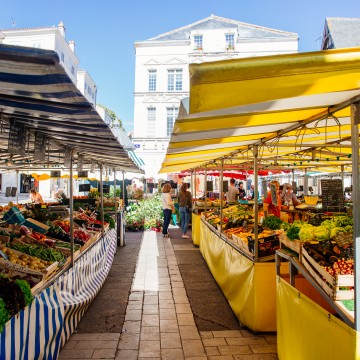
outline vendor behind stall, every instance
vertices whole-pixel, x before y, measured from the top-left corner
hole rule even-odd
[[[235,203],[236,203],[238,194],[239,194],[239,189],[235,187],[235,180],[236,179],[232,178],[230,180],[230,185],[226,194],[226,199],[228,204]]]
[[[293,192],[292,186],[291,185],[287,185],[286,188],[286,190],[282,198],[282,205],[291,209],[296,206],[300,205],[300,201],[298,201],[296,196]]]
[[[30,198],[31,202],[36,204],[40,204],[44,203],[44,202],[40,193],[38,193],[33,187],[30,191]]]
[[[280,218],[281,208],[281,200],[279,190],[280,192],[280,185],[278,181],[271,181],[270,184],[270,190],[267,195],[267,196],[264,201],[263,208],[264,206],[264,214],[266,218],[269,215],[273,215]]]

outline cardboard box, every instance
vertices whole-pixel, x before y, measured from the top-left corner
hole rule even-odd
[[[50,227],[40,222],[30,218],[29,218],[25,220],[26,221],[22,224],[28,227],[33,229],[35,231],[41,233],[46,233],[49,229]]]

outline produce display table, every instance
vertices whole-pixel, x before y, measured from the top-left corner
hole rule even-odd
[[[102,286],[111,268],[116,248],[116,230],[111,230],[85,251],[83,256],[79,257],[75,263],[74,267],[69,268],[59,274],[44,290],[37,294],[31,304],[9,320],[0,336],[0,359],[18,359],[57,358],[61,348],[74,331],[82,317]]]
[[[227,299],[234,313],[242,324],[254,331],[261,332],[276,331],[276,274],[274,262],[254,262],[225,240],[217,233],[201,218],[200,227],[200,250],[211,272]],[[287,272],[287,267],[283,264],[282,272]]]

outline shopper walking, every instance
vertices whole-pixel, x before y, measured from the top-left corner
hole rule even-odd
[[[239,189],[235,187],[235,180],[236,179],[232,178],[230,180],[230,185],[226,194],[227,203],[229,204],[236,203],[238,194],[239,194]]]
[[[162,188],[162,206],[164,217],[162,232],[163,236],[166,237],[170,237],[170,234],[168,233],[168,229],[170,222],[172,213],[172,209],[174,205],[174,203],[171,198],[170,193],[171,189],[171,185],[169,183],[165,183]]]
[[[188,185],[185,183],[181,185],[180,191],[178,197],[179,210],[180,214],[181,222],[182,238],[188,238],[190,237],[186,234],[190,218],[190,216],[192,208],[192,196],[190,191],[188,191]]]

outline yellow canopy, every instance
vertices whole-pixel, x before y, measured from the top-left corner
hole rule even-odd
[[[286,166],[297,164],[301,167],[310,167],[322,164],[329,165],[351,165],[350,118],[350,108],[343,105],[353,98],[360,100],[360,48],[351,48],[296,54],[271,56],[221,61],[190,65],[190,97],[189,106],[184,101],[175,124],[168,149],[160,172],[173,172],[194,168],[240,150],[242,154],[231,160],[233,165],[245,163],[250,156],[246,152],[250,145],[259,144],[261,161],[271,164],[276,158],[278,166],[280,157],[292,158],[296,157],[296,161],[286,161],[280,164]],[[311,148],[318,148],[315,154],[310,151]],[[267,145],[260,144],[267,139]],[[337,145],[339,140],[342,146]]]

